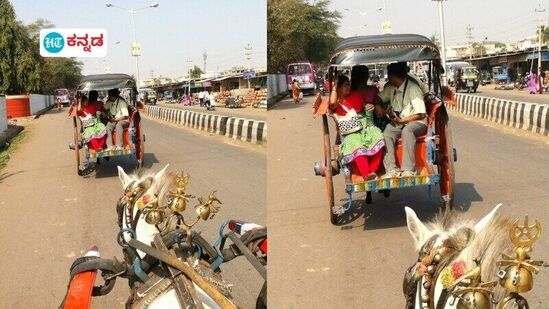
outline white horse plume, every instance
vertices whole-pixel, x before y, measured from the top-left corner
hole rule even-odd
[[[483,282],[491,281],[496,279],[497,268],[496,261],[502,253],[511,249],[512,245],[509,239],[509,228],[510,222],[498,215],[502,204],[497,204],[494,209],[475,224],[472,219],[454,211],[440,213],[430,222],[425,225],[411,208],[405,207],[408,229],[414,241],[415,248],[419,253],[418,262],[408,269],[404,278],[404,293],[407,299],[407,308],[424,308],[426,302],[422,303],[422,298],[425,294],[430,302],[436,306],[440,301],[444,306],[439,308],[456,308],[458,301],[452,302],[453,297],[444,291],[440,274],[446,266],[450,267],[459,262],[466,271],[472,269],[476,266],[475,259],[480,259],[481,277]],[[425,269],[420,269],[432,260],[434,250],[443,246],[445,250],[443,256],[439,255],[437,264],[430,264],[437,269],[431,269],[434,280],[434,293],[430,294],[429,287],[431,283],[424,285],[427,280],[425,276]],[[495,300],[501,300],[504,296],[504,289],[498,286],[494,290]]]

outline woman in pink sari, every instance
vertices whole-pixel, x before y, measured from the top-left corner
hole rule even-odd
[[[535,94],[538,90],[538,80],[537,71],[535,70],[531,72],[529,76],[528,85],[529,93],[531,94]]]

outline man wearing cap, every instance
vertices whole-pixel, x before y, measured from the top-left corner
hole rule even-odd
[[[386,152],[383,161],[386,172],[383,178],[416,176],[415,149],[416,137],[424,134],[426,129],[426,110],[423,97],[423,92],[418,82],[414,79],[408,76],[408,69],[405,62],[391,64],[387,67],[388,73],[388,85],[378,94],[384,103],[390,103],[386,110],[388,118],[392,121],[385,128],[384,133]],[[402,137],[403,154],[401,170],[397,167],[395,157],[395,144],[399,137]]]
[[[106,128],[107,128],[107,141],[106,139],[107,149],[109,150],[113,149],[113,139],[112,141],[113,130],[116,130],[116,149],[120,150],[123,146],[123,130],[129,126],[129,117],[128,104],[119,94],[119,89],[112,89],[108,91],[108,99],[104,106],[104,107],[108,121]]]

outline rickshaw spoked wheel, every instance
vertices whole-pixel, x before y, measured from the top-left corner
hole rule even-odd
[[[76,167],[77,175],[82,176],[82,174],[80,168],[80,163],[79,142],[79,133],[77,121],[76,116],[73,116],[73,137],[74,153],[76,161]]]
[[[454,163],[454,159],[453,142],[450,128],[447,122],[441,125],[442,131],[440,135],[442,137],[440,146],[441,148],[442,161],[439,166],[440,180],[440,185],[441,195],[447,197],[444,201],[444,209],[449,210],[453,209],[454,199],[455,178]]]
[[[338,215],[334,214],[333,210],[334,204],[334,190],[333,185],[332,162],[332,150],[330,140],[329,128],[328,123],[328,119],[326,114],[322,115],[323,125],[323,141],[324,151],[325,175],[324,175],[328,200],[329,207],[330,219],[331,223],[335,225],[338,221]]]

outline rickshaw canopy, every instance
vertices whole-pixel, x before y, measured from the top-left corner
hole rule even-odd
[[[136,82],[130,75],[124,74],[105,74],[89,75],[84,77],[76,90],[80,91],[101,90],[107,90],[115,88],[121,89],[128,88],[132,89],[136,87]]]
[[[417,61],[436,60],[441,58],[438,48],[431,40],[424,36],[415,34],[385,34],[383,35],[377,35],[359,36],[347,38],[338,43],[330,59],[330,65],[339,66],[348,66],[360,64],[389,63],[392,62]]]

